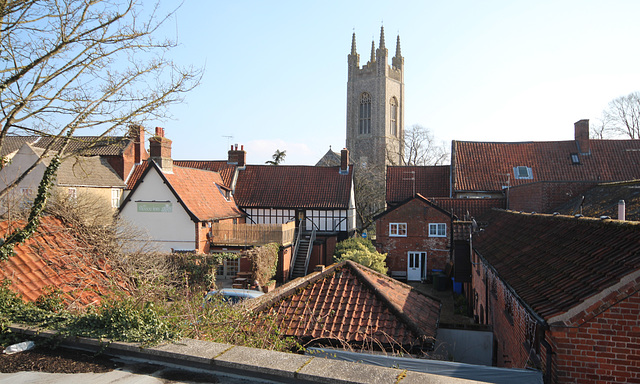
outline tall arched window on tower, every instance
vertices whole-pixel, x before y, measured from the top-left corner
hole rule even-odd
[[[359,113],[359,134],[371,134],[371,96],[367,93],[363,93],[361,96],[360,108]]]
[[[398,105],[396,97],[392,97],[390,101],[390,131],[393,136],[397,137],[398,133],[397,125]]]

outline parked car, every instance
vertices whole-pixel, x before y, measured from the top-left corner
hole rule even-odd
[[[228,288],[224,288],[217,290],[213,290],[207,293],[205,297],[205,302],[211,302],[216,295],[221,296],[222,300],[234,304],[245,300],[260,297],[265,293],[259,291],[246,289]]]

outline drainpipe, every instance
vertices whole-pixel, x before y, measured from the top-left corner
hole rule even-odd
[[[553,352],[552,348],[548,342],[546,340],[546,331],[541,339],[541,343],[545,348],[547,352],[546,367],[546,372],[544,378],[544,383],[551,383],[552,375],[552,358]]]

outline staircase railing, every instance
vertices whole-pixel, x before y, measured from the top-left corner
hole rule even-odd
[[[302,223],[303,225],[303,221],[301,218],[300,221],[296,237],[292,256],[291,261],[289,277],[290,280],[293,276],[295,264],[297,257],[300,242],[302,231],[303,233]]]
[[[314,227],[311,234],[307,251],[307,254],[305,260],[304,268],[305,274],[306,274],[308,270],[308,266],[314,242],[316,237],[316,228]]]

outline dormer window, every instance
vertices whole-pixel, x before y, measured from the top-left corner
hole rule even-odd
[[[232,195],[231,190],[222,186],[216,184],[216,185],[218,188],[218,189],[225,199],[226,201],[230,201]]]
[[[572,164],[580,164],[580,159],[578,154],[576,153],[572,153],[570,156]]]
[[[533,179],[532,169],[530,167],[522,166],[513,167],[515,179]]]

